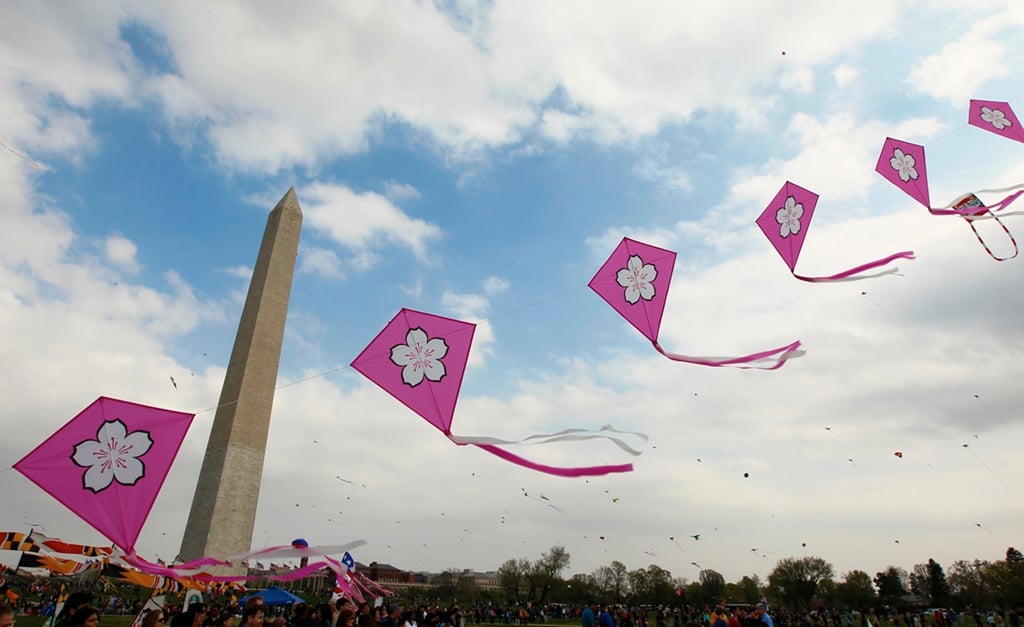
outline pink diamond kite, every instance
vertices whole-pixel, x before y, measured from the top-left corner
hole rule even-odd
[[[677,253],[628,238],[624,238],[591,280],[589,286],[647,338],[654,343],[657,339]]]
[[[876,165],[876,171],[910,196],[930,210],[930,202],[926,168],[924,147],[913,143],[891,138],[886,138],[880,156]]]
[[[971,99],[969,109],[968,120],[969,124],[1012,140],[1024,143],[1024,129],[1008,102],[979,100]]]
[[[743,368],[777,369],[789,359],[802,355],[799,340],[779,348],[739,357],[695,357],[665,351],[658,341],[660,328],[675,260],[677,253],[628,238],[624,238],[588,284],[592,289],[650,341],[658,352],[674,361],[714,367],[731,366]]]
[[[898,272],[897,267],[868,275],[862,274],[866,271],[884,266],[899,258],[914,259],[913,251],[898,252],[885,258],[866,263],[830,276],[814,277],[797,274],[795,269],[818,199],[818,195],[798,185],[787,181],[769,204],[755,221],[786,263],[794,277],[807,282],[830,282],[859,280]]]
[[[596,431],[581,429],[568,429],[552,434],[537,434],[514,442],[486,436],[474,437],[453,435],[451,428],[453,417],[475,330],[475,324],[403,308],[353,361],[352,367],[432,424],[457,445],[473,445],[510,462],[534,470],[560,476],[589,476],[632,471],[632,464],[564,468],[540,464],[508,452],[497,445],[532,444],[600,438],[607,439],[631,454],[638,455],[637,451],[609,433],[628,433],[607,425]]]
[[[161,409],[101,396],[17,463],[15,468],[125,551],[131,552],[195,414]]]
[[[451,425],[475,330],[475,324],[403,308],[350,365],[447,435],[451,436]]]
[[[759,217],[756,222],[786,263],[793,272],[799,256],[819,197],[813,192],[787,181]]]

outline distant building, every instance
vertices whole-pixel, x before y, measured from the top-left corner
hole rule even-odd
[[[397,568],[389,564],[380,563],[375,561],[366,566],[361,568],[357,565],[357,571],[366,575],[369,579],[382,584],[410,584],[414,583],[414,577],[412,573]]]
[[[497,572],[493,571],[483,572],[478,572],[468,569],[447,571],[439,573],[433,573],[424,571],[414,572],[401,570],[393,565],[375,562],[366,565],[357,563],[356,570],[372,580],[388,587],[398,588],[435,586],[444,583],[450,583],[452,578],[458,583],[467,583],[481,590],[490,591],[496,591],[501,589]]]

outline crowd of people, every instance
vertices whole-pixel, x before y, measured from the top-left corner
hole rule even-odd
[[[584,606],[556,604],[541,606],[510,605],[503,609],[492,604],[479,605],[464,610],[457,606],[443,607],[425,604],[407,608],[397,603],[381,605],[364,602],[357,605],[345,598],[314,605],[302,603],[277,607],[264,606],[262,597],[255,595],[246,599],[245,606],[193,603],[186,608],[179,606],[148,609],[141,615],[141,627],[466,627],[468,623],[519,625],[546,621],[550,617],[577,620],[581,627],[877,627],[883,623],[895,627],[1023,627],[1018,612],[967,612],[963,614],[944,609],[921,612],[901,612],[887,609],[862,612],[830,609],[794,610],[781,609],[770,614],[765,604],[751,606],[719,604],[715,606],[638,607],[623,605],[599,605],[593,601]],[[94,595],[86,590],[70,594],[56,619],[55,627],[99,627],[102,611],[93,606]],[[15,611],[11,606],[0,604],[0,627],[13,627]]]

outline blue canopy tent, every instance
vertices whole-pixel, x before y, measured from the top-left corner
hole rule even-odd
[[[279,606],[290,605],[298,603],[306,603],[303,599],[289,592],[278,587],[270,587],[265,590],[249,595],[239,601],[243,606],[247,600],[251,598],[258,597],[263,599],[263,604],[269,606]]]

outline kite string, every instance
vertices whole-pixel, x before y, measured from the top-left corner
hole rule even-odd
[[[50,171],[50,168],[37,162],[0,140],[0,146],[1,146],[38,169],[45,171]]]

